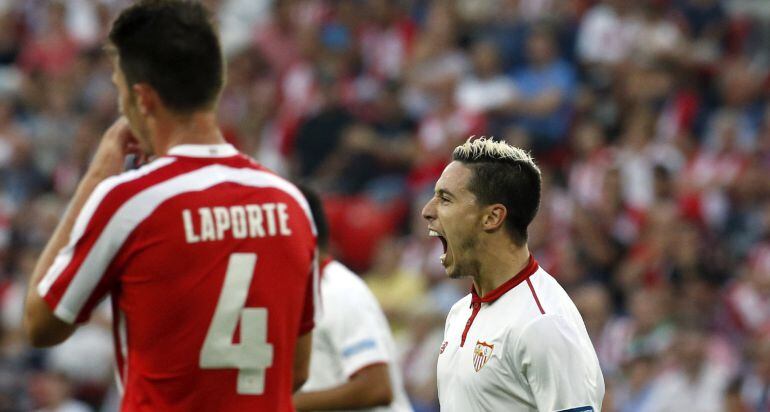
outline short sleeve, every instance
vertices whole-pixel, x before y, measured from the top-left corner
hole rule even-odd
[[[114,190],[115,184],[113,180],[107,179],[96,187],[79,214],[73,227],[68,244],[60,250],[51,266],[37,286],[37,291],[58,318],[68,323],[78,323],[86,321],[90,316],[90,312],[106,295],[112,287],[116,278],[107,274],[109,266],[124,241],[115,235],[121,231],[121,223],[114,217],[120,206],[120,195],[116,195]]]
[[[339,305],[338,309],[328,315],[337,321],[329,323],[329,337],[340,359],[344,375],[348,378],[352,376],[358,371],[365,367],[373,364],[384,363],[391,361],[384,343],[380,337],[379,324],[376,312],[368,304],[359,304],[361,296],[356,299],[346,299],[344,305]]]
[[[592,348],[585,348],[580,344],[586,340],[578,329],[561,316],[546,314],[528,325],[520,337],[512,355],[519,361],[513,363],[527,380],[537,403],[537,409],[541,411],[600,411],[604,392],[604,384],[595,355]]]

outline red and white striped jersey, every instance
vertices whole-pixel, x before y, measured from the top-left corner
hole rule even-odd
[[[295,186],[252,161],[229,144],[215,145],[182,145],[141,168],[106,179],[93,192],[77,218],[68,245],[62,249],[37,289],[57,317],[68,323],[87,321],[93,308],[109,293],[113,301],[116,356],[119,379],[124,389],[121,411],[186,411],[197,410],[236,411],[253,410],[292,411],[292,367],[297,337],[313,329],[314,297],[318,293],[314,226],[307,202]]]

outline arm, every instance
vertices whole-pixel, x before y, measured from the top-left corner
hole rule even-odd
[[[379,363],[366,366],[354,375],[344,384],[328,389],[316,391],[300,392],[294,395],[295,408],[299,411],[323,410],[358,409],[389,405],[392,401],[393,396],[387,363]]]
[[[37,285],[52,265],[58,253],[67,243],[76,220],[86,202],[98,184],[105,179],[122,171],[123,159],[130,147],[132,139],[127,123],[124,118],[119,118],[107,131],[103,137],[86,174],[81,181],[63,217],[38,260],[29,281],[24,311],[24,329],[32,345],[39,347],[50,346],[63,342],[73,333],[77,326],[63,321],[56,317],[51,308],[43,299],[37,291]]]
[[[512,363],[525,377],[535,398],[538,411],[559,411],[574,408],[583,408],[587,411],[600,411],[604,392],[604,382],[594,350],[587,335],[561,316],[547,314],[538,318],[526,327],[514,349],[514,356],[519,361]]]
[[[293,368],[293,392],[299,390],[309,377],[309,370],[312,342],[312,330],[300,336],[299,335],[295,348],[295,354]]]

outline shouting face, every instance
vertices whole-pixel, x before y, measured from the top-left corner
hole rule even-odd
[[[482,208],[479,204],[476,197],[469,189],[473,171],[461,162],[455,161],[447,166],[436,184],[434,195],[428,203],[423,208],[422,215],[428,221],[429,236],[438,237],[444,246],[444,253],[441,257],[441,261],[448,275],[453,278],[476,275],[479,270],[479,263],[476,252],[479,244],[479,237],[483,231],[482,222]]]

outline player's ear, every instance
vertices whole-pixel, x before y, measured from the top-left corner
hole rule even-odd
[[[485,212],[483,215],[482,220],[483,229],[488,232],[496,231],[503,226],[504,221],[507,216],[507,210],[504,205],[498,203],[486,207]]]
[[[137,110],[144,116],[146,116],[156,110],[160,102],[160,98],[155,89],[146,83],[137,83],[132,86],[132,90],[135,97]]]

